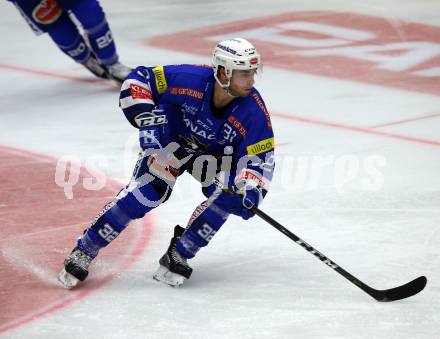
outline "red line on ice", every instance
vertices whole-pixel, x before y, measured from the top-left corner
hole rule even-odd
[[[397,134],[376,131],[372,128],[384,127],[380,125],[367,128],[345,125],[337,123],[306,118],[304,117],[278,113],[271,113],[272,116],[287,119],[301,121],[307,123],[324,126],[343,129],[355,132],[365,133],[391,138],[423,144],[427,144],[435,146],[439,146],[440,142],[433,140],[427,140],[419,138]],[[46,76],[54,78],[84,82],[86,82],[92,85],[111,87],[116,89],[116,85],[109,82],[71,77],[68,77],[57,73],[42,71],[37,71],[19,66],[0,64],[0,68],[8,69],[40,76]],[[193,53],[199,53],[200,51],[194,49]]]
[[[54,78],[72,81],[91,84],[103,87],[112,88],[120,88],[120,86],[112,81],[106,80],[97,80],[95,76],[91,74],[90,75],[91,78],[86,78],[73,76],[69,76],[62,73],[52,72],[41,70],[33,69],[21,66],[16,65],[4,64],[0,64],[0,68],[13,71],[17,71],[23,73],[36,75],[44,77]]]
[[[359,127],[347,125],[335,122],[324,121],[305,117],[301,116],[295,115],[276,113],[271,113],[272,116],[284,119],[297,121],[309,124],[318,125],[328,127],[335,128],[357,132],[389,138],[413,142],[421,144],[425,144],[438,147],[440,146],[440,141],[430,140],[397,134],[384,132],[368,128]]]
[[[440,116],[440,113],[436,113],[438,114],[433,114],[429,115],[416,117],[387,123],[372,126],[369,128],[379,128],[391,126],[404,123],[413,122],[428,119]]]
[[[79,197],[68,202],[64,197],[64,191],[54,183],[56,159],[49,156],[5,146],[0,146],[0,178],[2,182],[2,200],[0,206],[0,224],[2,224],[2,238],[0,242],[0,271],[4,284],[0,302],[2,309],[0,316],[0,334],[62,309],[71,304],[83,299],[113,279],[112,272],[104,271],[101,277],[92,276],[79,288],[68,291],[56,285],[56,273],[62,266],[65,249],[70,250],[74,246],[75,238],[98,212],[105,202],[111,200],[122,185],[110,179],[106,188],[99,191],[88,192],[80,188],[74,188],[74,196]],[[151,236],[152,215],[148,215],[143,220],[141,225],[130,225],[116,241],[117,243],[103,250],[99,257],[110,258],[115,261],[115,270],[120,271],[128,269],[138,259],[145,249]],[[43,280],[25,269],[16,265],[7,258],[6,247],[23,255],[15,260],[24,258],[32,264],[36,263],[48,272],[48,281]],[[88,173],[82,168],[80,178],[87,177]],[[69,225],[81,225],[80,228]]]
[[[185,31],[161,35],[146,39],[144,44],[158,48],[206,56],[213,48],[219,35],[231,37],[238,36],[246,37],[246,32],[256,29],[261,29],[258,33],[254,32],[251,39],[263,56],[263,63],[267,65],[299,72],[338,79],[343,79],[412,91],[440,95],[439,76],[426,77],[418,74],[421,70],[436,68],[440,63],[440,53],[435,53],[432,57],[404,70],[398,71],[382,68],[378,62],[354,56],[325,53],[309,57],[302,52],[319,51],[324,51],[331,48],[310,44],[313,40],[318,40],[316,34],[308,35],[309,46],[302,46],[298,43],[277,41],[271,38],[270,34],[274,34],[279,37],[305,38],[305,31],[298,29],[280,28],[280,24],[303,22],[316,25],[328,25],[340,28],[357,30],[372,35],[369,39],[364,41],[350,40],[328,33],[327,39],[337,38],[346,42],[341,48],[378,48],[372,55],[387,54],[379,49],[389,47],[397,43],[430,43],[434,46],[440,43],[440,27],[413,22],[390,20],[385,17],[379,17],[357,13],[326,11],[298,11],[200,27]],[[402,55],[408,52],[408,46],[400,50],[393,50],[387,52]]]

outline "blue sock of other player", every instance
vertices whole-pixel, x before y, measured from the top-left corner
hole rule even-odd
[[[120,63],[111,31],[102,8],[97,0],[59,0],[63,7],[69,10],[73,13],[84,29],[91,48],[99,61],[105,68],[109,77],[121,82],[128,76],[132,69]]]
[[[53,0],[46,2],[35,0],[11,0],[34,32],[38,35],[47,32],[58,47],[67,55],[75,61],[82,64],[94,74],[102,78],[110,78],[122,82],[132,70],[130,67],[125,66],[119,62],[113,37],[103,11],[97,0]],[[68,14],[72,13],[85,31],[86,39],[81,35],[76,24]]]
[[[104,66],[107,76],[122,83],[128,75],[133,69],[120,63],[112,33],[105,17],[104,11],[97,0],[58,0],[63,4],[64,8],[68,9],[72,12],[83,27],[91,48],[93,52],[96,56],[100,64]]]
[[[90,71],[97,76],[103,78],[108,78],[106,70],[94,56],[83,37],[81,35],[78,29],[67,14],[64,11],[62,18],[59,19],[56,25],[52,26],[48,31],[48,33],[52,39],[63,52],[77,62],[82,64]]]
[[[102,8],[97,0],[59,0],[59,1],[65,9],[71,11],[84,29],[91,47],[101,64],[106,65],[112,65],[118,61],[118,57],[115,44],[113,40],[112,34],[106,19]]]
[[[75,25],[68,16],[68,15],[64,13],[63,17],[59,20],[57,25],[53,26],[48,32],[48,33],[52,39],[62,51],[77,62],[80,63],[85,63],[89,57],[91,52],[85,41],[79,32]]]

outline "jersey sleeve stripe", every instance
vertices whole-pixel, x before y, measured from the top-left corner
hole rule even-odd
[[[137,105],[136,105],[123,109],[124,114],[127,115],[132,116],[136,116],[142,113],[149,112],[151,112],[154,107],[153,105],[149,104],[139,104]]]
[[[153,100],[149,99],[135,99],[130,95],[126,97],[122,97],[121,95],[120,102],[120,107],[124,110],[131,107],[136,105],[143,104],[154,105],[154,104]]]

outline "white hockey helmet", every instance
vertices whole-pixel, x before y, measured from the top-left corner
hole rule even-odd
[[[233,70],[246,70],[259,69],[261,65],[261,58],[255,47],[248,41],[242,38],[235,38],[233,39],[225,40],[218,43],[213,52],[212,60],[212,64],[214,71],[214,76],[216,80],[223,88],[228,89]],[[227,84],[221,84],[217,76],[219,67],[220,66],[224,67],[226,75],[228,80]]]

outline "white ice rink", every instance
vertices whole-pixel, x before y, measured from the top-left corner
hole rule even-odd
[[[404,54],[400,51],[362,52],[345,61],[347,69],[338,76],[329,67],[346,67],[338,62],[315,72],[322,60],[309,48],[284,54],[309,60],[302,70],[298,63],[292,68],[281,66],[263,53],[264,72],[256,84],[271,112],[277,146],[277,167],[272,188],[260,208],[364,282],[378,289],[392,288],[425,274],[429,280],[426,289],[412,298],[391,303],[378,303],[290,240],[257,217],[245,222],[232,216],[212,241],[191,263],[194,273],[182,288],[173,289],[152,280],[158,260],[167,247],[175,224],[185,224],[203,198],[197,182],[187,175],[180,178],[171,199],[153,212],[149,243],[134,265],[121,272],[112,270],[112,280],[77,301],[2,331],[8,324],[0,324],[0,338],[229,338],[332,338],[435,339],[440,337],[440,1],[372,0],[367,2],[278,0],[233,1],[165,0],[159,2],[148,0],[102,0],[117,46],[121,61],[132,66],[186,63],[209,63],[210,47],[205,55],[156,47],[148,39],[166,34],[204,30],[233,22],[258,18],[261,28],[278,25],[265,17],[277,18],[280,14],[315,11],[343,13],[355,23],[358,16],[365,18],[368,27],[375,30],[373,16],[391,24],[397,37],[392,43],[412,43],[407,31],[416,30],[419,41],[428,41],[426,49]],[[56,159],[67,156],[77,156],[83,164],[91,160],[112,179],[125,184],[130,176],[136,156],[136,131],[127,123],[118,106],[118,88],[109,82],[99,81],[62,54],[46,35],[35,37],[12,4],[2,0],[0,7],[0,145],[46,154]],[[283,43],[323,40],[324,25],[307,26],[304,15],[300,34],[293,27]],[[6,244],[13,224],[1,225],[0,259],[6,260]],[[376,73],[356,74],[366,69],[353,67],[366,54],[378,57],[363,61]],[[52,286],[56,275],[36,273],[42,287]],[[271,31],[263,29],[255,44],[271,54],[264,36]],[[26,250],[18,240],[13,255],[25,258]],[[11,283],[8,276],[0,276],[0,292]],[[343,32],[335,29],[331,38],[348,39]],[[255,34],[240,26],[236,34]],[[59,247],[71,250],[73,238]],[[7,208],[0,190],[0,210]],[[235,35],[219,29],[215,36]],[[6,304],[0,305],[0,313],[8,313]],[[39,284],[29,284],[38,295]],[[39,206],[53,214],[49,204]],[[344,45],[346,55],[354,50]],[[60,252],[59,263],[61,268],[64,255]],[[29,209],[23,205],[23,219]],[[75,225],[79,234],[84,225]],[[16,271],[23,266],[16,260]],[[119,247],[117,240],[109,246]]]

